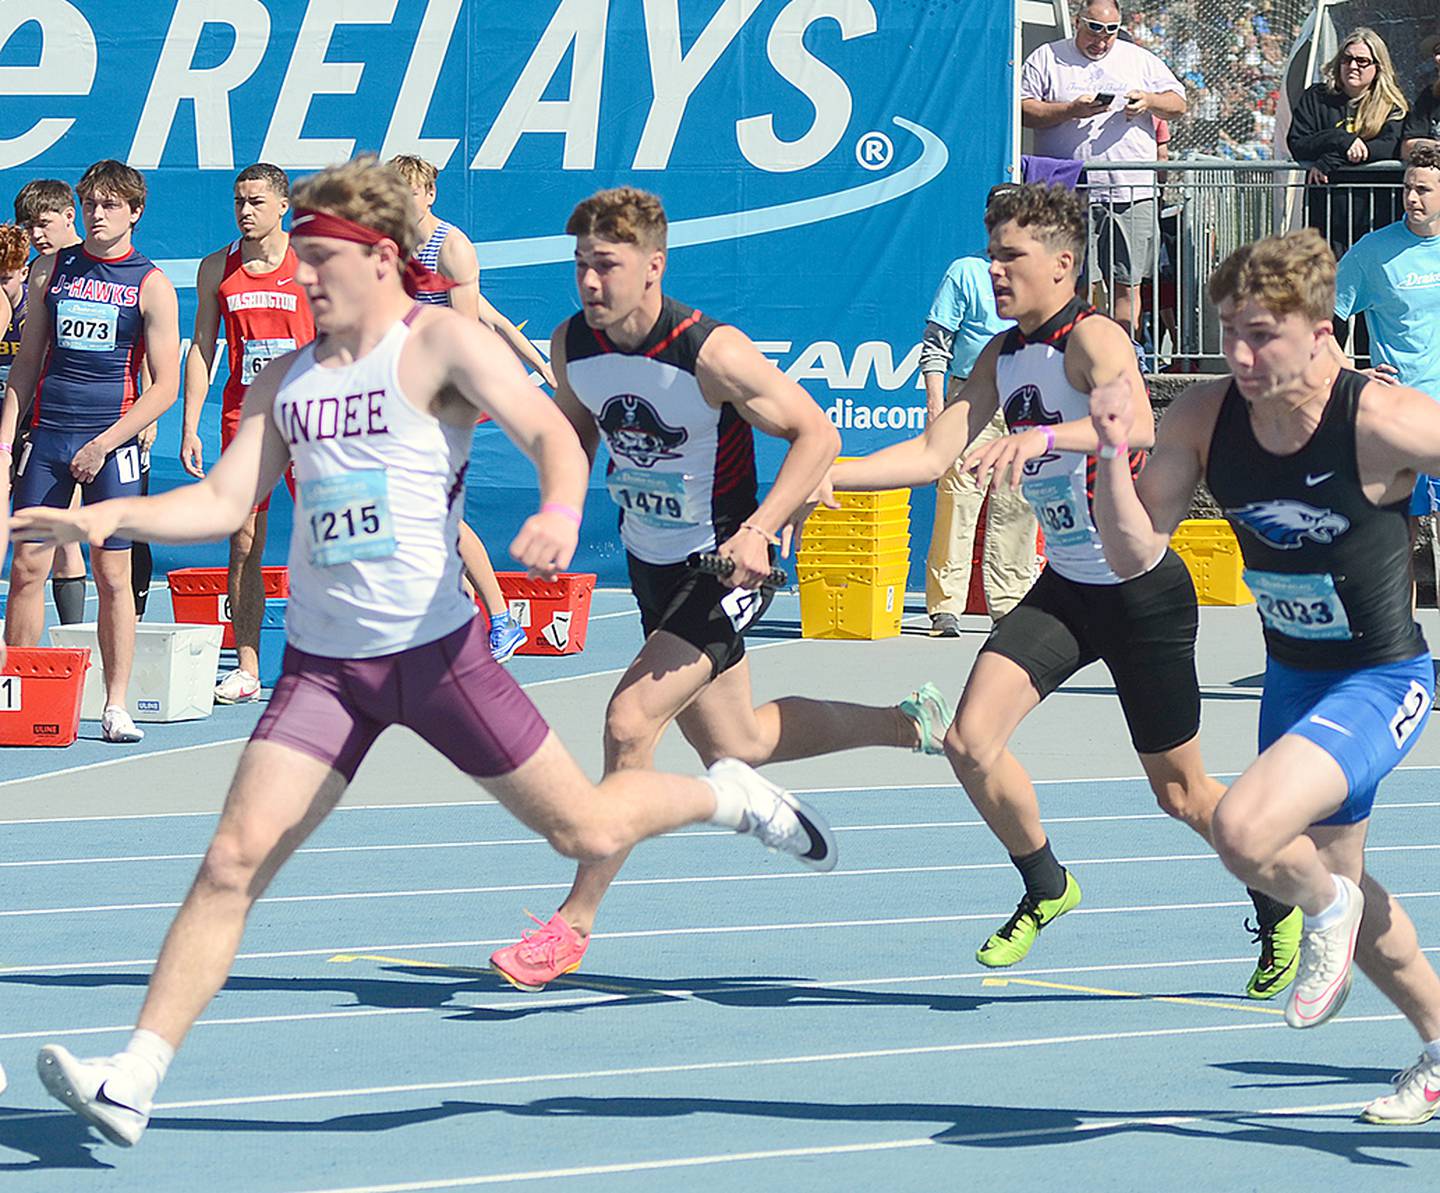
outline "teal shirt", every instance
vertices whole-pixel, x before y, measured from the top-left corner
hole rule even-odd
[[[977,256],[961,257],[951,263],[935,295],[927,320],[956,333],[948,375],[962,378],[968,376],[985,345],[999,332],[1013,326],[1013,321],[1000,318],[996,312],[993,289],[988,272],[988,260]]]
[[[1364,311],[1370,332],[1372,360],[1395,367],[1400,383],[1420,390],[1440,401],[1440,236],[1421,238],[1401,220],[1363,236],[1342,258],[1337,271],[1336,314],[1344,319]]]

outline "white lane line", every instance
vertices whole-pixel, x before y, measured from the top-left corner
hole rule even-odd
[[[588,618],[589,622],[593,622],[610,619],[634,617],[639,617],[639,609],[633,609],[606,613],[596,615],[592,615]]]
[[[695,990],[660,983],[641,984],[611,993],[588,987],[583,979],[566,979],[561,983],[577,990],[575,995],[533,996],[507,995],[502,1001],[479,1003],[448,1001],[436,1007],[384,1007],[244,1017],[200,1018],[195,1026],[241,1026],[351,1018],[425,1014],[475,1009],[527,1013],[535,1007],[580,1006],[638,999],[704,1000],[708,994],[729,992],[726,986]],[[827,991],[899,986],[934,985],[993,979],[995,970],[985,969],[972,972],[874,977],[836,977],[821,979],[771,977],[748,983],[743,988]],[[1116,963],[1080,966],[1031,968],[1023,972],[1029,978],[1239,966],[1252,967],[1255,958],[1251,956]],[[0,1033],[0,1041],[132,1033],[133,1024],[72,1028],[60,1028]],[[435,971],[433,985],[439,987],[462,978],[461,969],[477,977],[486,976],[486,970],[458,965],[452,971]],[[345,971],[336,971],[335,991],[343,992],[346,985]],[[373,963],[383,969],[403,968],[403,960]],[[371,960],[362,953],[356,960]]]
[[[549,1181],[597,1176],[708,1167],[725,1164],[887,1152],[969,1143],[995,1143],[1133,1128],[1146,1128],[1194,1125],[1244,1126],[1252,1119],[1281,1118],[1306,1118],[1356,1110],[1366,1103],[1356,1102],[1273,1108],[1242,1109],[1189,1114],[1111,1118],[1002,1132],[974,1133],[942,1130],[934,1136],[736,1152],[536,1170],[304,1191],[308,1193],[415,1193],[517,1182]],[[1213,1136],[1224,1141],[1224,1133]]]
[[[383,843],[347,846],[310,846],[297,850],[294,856],[404,852],[546,845],[542,837],[412,843]],[[109,865],[187,861],[197,861],[205,857],[202,852],[62,858],[0,862],[0,870],[73,866],[99,867]],[[872,833],[984,827],[984,821],[932,821],[831,827],[834,833]],[[961,864],[889,869],[852,869],[833,872],[832,877],[893,873],[923,873],[978,870],[1006,870],[1012,867],[1009,862]],[[1066,860],[1065,865],[1137,864],[1197,860],[1217,860],[1213,851],[1192,854],[1150,855]],[[633,881],[652,883],[750,881],[762,878],[804,878],[804,871],[779,875],[751,875],[728,877],[682,877]],[[1367,854],[1440,850],[1440,844],[1408,844],[1404,845],[1367,845]],[[735,835],[730,829],[681,831],[666,835],[671,838],[729,838]],[[1063,818],[1069,822],[1112,820],[1116,817]],[[615,885],[625,885],[633,880],[621,880]],[[1046,823],[1063,823],[1058,817]],[[1160,819],[1168,819],[1164,814],[1155,814]]]
[[[1136,1030],[897,1047],[719,1061],[547,1073],[375,1086],[197,1099],[155,1104],[154,1110],[161,1112],[406,1094],[690,1073],[772,1068],[907,1057],[932,1056],[1139,1039],[1152,1039],[1288,1028],[1282,1020],[1265,1020],[1240,1023]],[[1388,1022],[1404,1018],[1398,1013],[1365,1016],[1338,1016],[1330,1022],[1354,1024]]]
[[[160,757],[167,757],[242,743],[250,738],[246,736],[117,757],[75,766],[48,771],[40,774],[0,781],[0,788],[15,786],[95,770],[128,764],[133,764]],[[52,820],[19,821],[0,821],[1,824],[47,823]],[[127,819],[131,817],[81,817],[72,819],[87,820]],[[197,813],[201,815],[218,815],[218,806],[215,812]],[[55,820],[72,818],[51,818]]]
[[[144,820],[182,819],[219,816],[219,803],[214,810],[0,819],[0,827],[55,824],[102,823]],[[910,783],[804,788],[789,788],[796,795],[840,795],[895,792],[952,794],[961,799],[958,782],[936,784]],[[460,808],[501,808],[495,800],[487,799],[449,800],[372,804],[340,804],[335,813],[424,810]],[[1031,780],[1036,787],[1131,783],[1145,783],[1145,776],[1106,776]],[[1158,820],[1167,818],[1162,812],[1069,818],[1045,817],[1047,823],[1111,820]],[[1376,808],[1382,812],[1440,807],[1440,801],[1379,802]],[[26,779],[0,780],[0,787],[83,770],[89,767],[78,767]],[[1397,771],[1436,771],[1440,766],[1397,767]],[[161,751],[120,761],[138,761],[168,753]],[[234,744],[249,738],[238,738],[228,741],[208,744],[212,746]],[[179,748],[177,752],[210,748],[206,745]],[[1219,779],[1235,778],[1234,774],[1218,773],[1212,777]]]
[[[669,876],[615,880],[613,887],[663,887],[764,882],[835,882],[857,878],[931,875],[1011,870],[1009,861],[908,866],[862,867],[820,873],[806,869],[744,874]],[[271,905],[438,898],[569,890],[571,881],[342,892],[329,892],[261,897],[256,904]],[[181,901],[149,901],[134,903],[11,909],[0,910],[0,920],[65,915],[84,915],[179,908]],[[1068,866],[1107,866],[1219,861],[1213,852],[1159,854],[1067,859]],[[1440,850],[1436,845],[1377,847],[1379,852]],[[1151,908],[1079,909],[1078,913],[1104,914]],[[1440,896],[1440,891],[1423,891],[1398,897],[1421,898]],[[1182,904],[1175,907],[1243,905],[1228,902],[1220,904]],[[1155,905],[1159,910],[1172,905]],[[985,918],[985,913],[969,918]]]
[[[564,978],[560,984],[574,988],[578,993],[522,997],[512,993],[493,1003],[462,1003],[453,999],[434,1007],[355,1007],[349,1010],[313,1011],[196,1020],[195,1027],[230,1027],[274,1023],[307,1023],[330,1019],[369,1019],[397,1014],[432,1014],[436,1011],[473,1010],[517,1011],[523,1015],[535,1007],[581,1007],[658,997],[704,1001],[709,994],[728,992],[722,984],[714,990],[698,990],[659,983],[640,984],[610,993],[589,986],[579,978]],[[984,981],[995,977],[995,970],[978,970],[959,974],[894,974],[889,977],[774,978],[745,985],[752,990],[861,990],[868,987],[943,986],[960,981]],[[1119,961],[1101,965],[1051,965],[1024,970],[1026,978],[1069,977],[1098,974],[1133,974],[1151,970],[1202,970],[1233,965],[1254,966],[1254,954],[1243,957],[1205,957],[1163,961]],[[52,1027],[40,1030],[0,1033],[0,1041],[56,1039],[67,1036],[131,1035],[132,1023],[115,1023],[100,1027]],[[436,972],[433,987],[484,976],[486,971],[468,964]],[[372,963],[383,970],[403,969],[403,959]],[[336,991],[346,988],[345,971],[336,971]],[[358,954],[356,960],[369,960],[365,954]],[[338,955],[323,949],[323,955]],[[154,964],[135,961],[124,964]]]
[[[1111,1118],[1002,1132],[976,1133],[941,1131],[934,1136],[714,1154],[448,1178],[311,1191],[305,1193],[415,1193],[517,1182],[548,1181],[597,1176],[706,1167],[735,1163],[887,1152],[969,1143],[995,1143],[1133,1128],[1147,1128],[1192,1125],[1246,1126],[1253,1119],[1280,1118],[1306,1118],[1356,1110],[1366,1105],[1362,1102],[1271,1108],[1243,1109],[1174,1115]],[[1224,1133],[1213,1136],[1224,1141]]]
[[[1009,914],[1008,908],[1003,912],[973,914],[723,926],[686,927],[594,933],[594,940],[649,939],[676,936],[728,935],[833,929],[927,926],[995,919]],[[348,944],[318,948],[241,952],[235,961],[290,959],[351,953],[368,954],[493,948],[514,943],[514,935],[499,938],[419,942]],[[123,959],[0,966],[0,975],[101,970],[154,966],[157,958],[131,958]],[[1112,908],[1075,908],[1070,915],[1103,915],[1166,911],[1222,910],[1252,907],[1250,901],[1236,901]],[[1398,899],[1427,897],[1423,893],[1397,894]],[[1440,947],[1421,952],[1440,952]]]

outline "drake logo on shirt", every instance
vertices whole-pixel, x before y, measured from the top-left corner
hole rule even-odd
[[[1063,421],[1061,415],[1046,408],[1039,387],[1032,384],[1026,384],[1013,392],[1004,402],[1004,415],[1007,424],[1014,432],[1033,426],[1057,425]],[[1025,462],[1024,473],[1028,476],[1035,476],[1044,464],[1061,459],[1058,452],[1048,452]]]
[[[1260,502],[1252,502],[1237,509],[1225,511],[1227,517],[1242,524],[1257,537],[1282,550],[1297,549],[1307,541],[1325,545],[1331,543],[1350,529],[1350,521],[1342,515],[1327,509],[1322,510],[1291,498]]]
[[[613,454],[622,456],[642,468],[649,468],[659,461],[678,458],[681,453],[676,450],[688,440],[688,432],[683,428],[672,427],[663,421],[650,403],[636,394],[619,394],[608,399],[602,407],[598,421]]]

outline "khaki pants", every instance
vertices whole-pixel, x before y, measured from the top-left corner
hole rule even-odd
[[[934,529],[927,560],[926,602],[929,615],[945,612],[959,616],[965,613],[971,577],[974,540],[984,497],[972,476],[960,472],[958,459],[938,481]],[[1006,484],[991,491],[983,556],[983,584],[990,617],[997,619],[1010,611],[1030,589],[1036,577],[1036,520],[1026,500]],[[990,442],[1006,433],[1003,415],[998,413],[966,449]]]

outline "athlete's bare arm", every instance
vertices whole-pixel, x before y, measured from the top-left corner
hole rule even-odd
[[[554,402],[572,426],[592,466],[597,455],[600,439],[599,429],[593,414],[579,399],[569,385],[566,372],[565,338],[568,322],[560,325],[554,332],[551,339],[551,361],[554,368]]]
[[[449,234],[442,243],[437,261],[438,271],[442,276],[458,283],[449,293],[451,309],[469,318],[478,319],[498,335],[522,361],[538,372],[548,385],[554,388],[554,378],[545,360],[519,329],[484,297],[480,290],[480,270],[474,246],[467,237],[458,233]]]
[[[1131,448],[1148,449],[1154,442],[1154,419],[1133,345],[1120,325],[1107,317],[1089,317],[1076,325],[1066,342],[1065,371],[1068,382],[1083,394],[1101,385],[1123,379],[1129,390],[1132,407]],[[1050,451],[1049,431],[1054,433],[1054,447],[1064,451],[1093,453],[1099,445],[1089,417],[1053,425],[1043,430],[1031,428],[1000,438],[968,454],[962,467],[973,474],[983,491],[993,481],[1019,487],[1026,462]]]
[[[1097,460],[1097,479],[1092,510],[1110,568],[1124,580],[1147,572],[1163,554],[1173,532],[1190,510],[1192,496],[1203,474],[1215,422],[1229,381],[1210,382],[1194,386],[1173,403],[1161,424],[1154,448],[1138,481],[1133,478],[1127,449],[1135,420],[1133,394],[1126,379],[1120,376],[1093,388],[1091,399],[1092,427],[1100,449],[1112,448],[1113,456]]]
[[[840,449],[840,436],[811,396],[767,359],[744,333],[731,326],[720,326],[708,336],[697,355],[695,376],[703,395],[711,405],[730,404],[744,420],[761,431],[790,445],[769,493],[732,538],[717,546],[717,552],[735,563],[728,581],[737,587],[755,588],[771,571],[768,547],[825,477]]]
[[[229,449],[200,482],[153,496],[115,499],[71,510],[38,507],[15,512],[10,525],[15,534],[47,542],[87,542],[97,547],[114,534],[150,542],[184,544],[217,541],[231,536],[244,522],[254,505],[276,486],[289,460],[289,450],[271,415],[275,396],[297,354],[293,351],[271,363],[248,389],[239,430]]]
[[[1383,381],[1371,382],[1362,392],[1357,412],[1356,427],[1357,462],[1364,495],[1374,504],[1388,504],[1408,495],[1414,488],[1417,473],[1440,475],[1440,404],[1420,390]]]
[[[197,307],[192,340],[184,362],[183,390],[184,398],[180,460],[187,473],[198,478],[204,476],[202,443],[198,431],[202,411],[210,386],[221,323],[219,295],[228,248],[223,248],[207,256],[200,265],[197,277]]]
[[[162,415],[178,398],[180,366],[177,295],[171,282],[157,269],[148,274],[141,286],[139,301],[146,355],[153,377],[128,411],[109,427],[79,449],[72,458],[71,471],[76,478],[87,483],[95,478],[110,453],[127,443]]]
[[[504,343],[486,327],[451,310],[436,309],[423,313],[415,323],[414,352],[408,346],[401,359],[401,374],[409,394],[432,393],[439,399],[448,392],[460,395],[467,405],[465,410],[448,412],[448,418],[473,426],[476,412],[489,413],[537,469],[543,510],[527,520],[511,546],[511,554],[535,575],[550,579],[570,562],[578,541],[578,521],[588,483],[589,469],[578,439],[564,416],[548,401],[536,401],[536,390]],[[434,413],[445,419],[447,412],[443,406]]]
[[[0,411],[0,442],[13,443],[17,432],[20,412],[32,399],[50,337],[50,318],[45,298],[53,272],[56,256],[52,254],[40,258],[32,265],[27,283],[27,317],[22,331],[21,342],[6,385],[3,407]],[[9,476],[7,467],[0,481],[8,490]]]
[[[994,365],[1005,333],[1001,333],[982,350],[968,378],[962,383],[957,399],[927,426],[923,434],[868,456],[836,464],[829,479],[836,490],[845,491],[900,488],[932,484],[960,458],[966,447],[994,416],[998,403]]]

